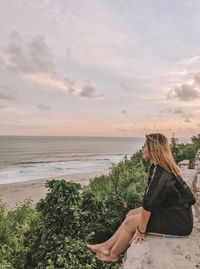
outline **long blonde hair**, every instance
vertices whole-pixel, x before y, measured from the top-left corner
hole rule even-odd
[[[168,142],[168,140],[166,136],[160,133],[152,133],[144,136],[146,136],[146,142],[148,150],[151,156],[152,160],[165,169],[169,172],[176,175],[176,176],[180,175],[180,170],[175,161],[171,152],[170,146]]]

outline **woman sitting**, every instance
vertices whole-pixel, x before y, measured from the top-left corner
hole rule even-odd
[[[193,226],[193,218],[191,206],[195,203],[195,199],[191,191],[186,183],[180,175],[180,171],[173,158],[167,138],[163,134],[157,133],[146,135],[146,141],[143,147],[143,158],[150,160],[153,162],[150,168],[148,181],[148,185],[144,194],[142,207],[130,210],[122,224],[110,239],[103,243],[95,245],[87,245],[92,251],[97,253],[96,256],[103,261],[117,261],[119,254],[126,250],[134,239],[135,243],[145,241],[145,234],[148,232],[161,234],[178,235],[188,235],[192,232]]]

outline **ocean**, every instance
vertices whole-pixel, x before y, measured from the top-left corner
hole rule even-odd
[[[33,136],[0,136],[0,184],[4,184],[11,183],[50,178],[67,175],[97,172],[104,174],[111,168],[113,163],[116,164],[123,159],[126,154],[128,159],[141,148],[146,138],[142,137],[74,137]]]

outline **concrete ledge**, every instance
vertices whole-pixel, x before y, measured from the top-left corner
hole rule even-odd
[[[123,269],[166,269],[189,268],[187,269],[197,268],[198,261],[200,260],[200,256],[196,257],[197,250],[195,241],[191,240],[187,237],[181,238],[163,238],[163,237],[147,235],[146,238],[147,241],[142,243],[132,243],[129,249],[127,250],[123,267]],[[196,251],[193,250],[196,249]]]

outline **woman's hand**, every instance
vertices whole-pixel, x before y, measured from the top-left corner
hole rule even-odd
[[[146,241],[145,237],[146,236],[140,233],[139,232],[136,228],[136,231],[133,236],[131,240],[129,242],[130,245],[135,239],[135,243],[137,243],[139,241],[141,244],[143,240]]]

